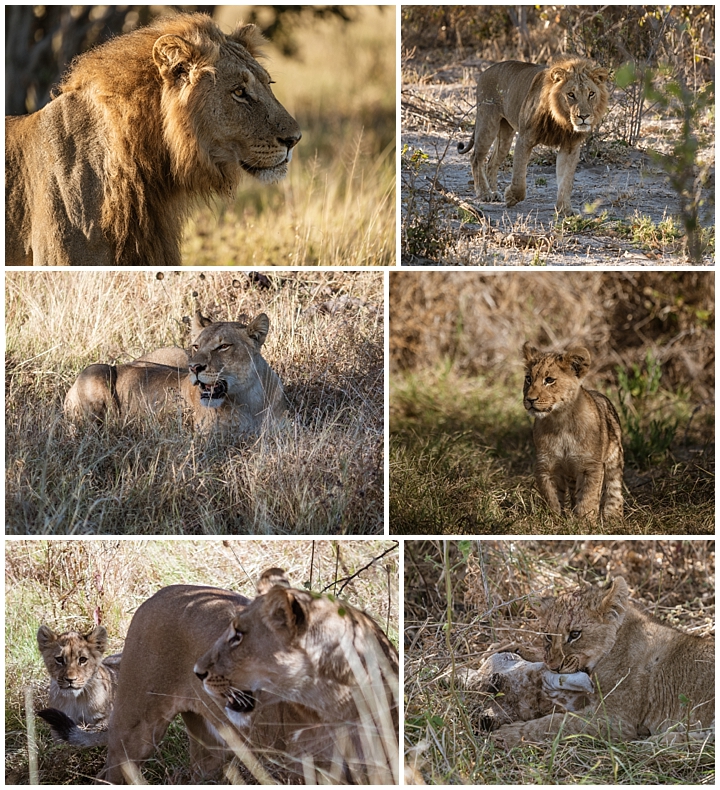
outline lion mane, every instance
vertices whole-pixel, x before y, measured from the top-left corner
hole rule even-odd
[[[227,36],[210,17],[202,14],[179,14],[117,38],[76,58],[52,102],[32,115],[6,119],[6,263],[13,265],[179,265],[182,224],[194,199],[216,194],[231,195],[244,172],[266,183],[280,180],[286,175],[292,149],[301,137],[297,124],[272,94],[270,76],[258,62],[263,39],[255,25],[243,25]]]

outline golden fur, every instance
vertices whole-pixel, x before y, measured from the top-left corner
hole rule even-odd
[[[512,182],[505,191],[506,206],[510,207],[525,199],[527,166],[533,148],[540,143],[558,149],[556,165],[557,179],[557,212],[566,215],[574,213],[570,201],[575,171],[579,160],[580,148],[588,133],[598,125],[606,112],[609,97],[607,70],[581,58],[567,58],[548,67],[515,61],[497,63],[480,74],[477,87],[477,115],[473,138],[467,144],[458,143],[458,150],[462,155],[473,149],[471,163],[476,194],[483,201],[501,200],[497,190],[497,171],[508,154],[516,131],[518,135],[514,152]],[[495,146],[489,162],[484,161],[494,142]]]
[[[296,122],[272,95],[270,76],[256,59],[263,39],[254,25],[241,26],[226,36],[208,16],[199,14],[179,14],[117,38],[77,58],[59,88],[59,95],[35,114],[6,119],[6,265],[181,265],[180,242],[183,220],[194,198],[217,193],[230,195],[244,172],[268,183],[285,177],[293,148],[301,136]]]
[[[525,343],[523,350],[525,362],[524,407],[534,419],[533,434],[536,451],[535,477],[538,489],[552,511],[558,515],[564,511],[567,496],[575,516],[597,519],[600,514],[605,518],[623,518],[622,476],[624,460],[620,422],[612,403],[601,393],[583,387],[582,382],[590,366],[590,354],[584,347],[572,347],[561,353],[544,353]]]
[[[60,722],[58,730],[53,726],[53,732],[56,738],[70,741],[73,745],[82,746],[96,745],[106,741],[106,732],[85,732],[73,726],[70,735],[63,727],[63,723],[68,726],[77,723],[95,728],[106,728],[112,708],[116,689],[121,656],[117,654],[103,659],[107,644],[107,632],[101,625],[85,635],[72,631],[57,635],[48,626],[44,625],[39,628],[37,635],[38,646],[51,679],[49,691],[50,709],[42,711],[38,714],[52,724]]]
[[[528,722],[505,725],[495,732],[497,739],[509,747],[521,742],[548,742],[561,729],[568,735],[583,732],[623,740],[655,736],[669,742],[690,730],[710,727],[714,720],[714,638],[692,636],[665,625],[643,613],[630,602],[627,582],[618,576],[605,588],[582,587],[542,600],[538,608],[539,630],[545,633],[545,663],[551,671],[571,673],[584,670],[591,675],[599,692],[598,700],[577,715],[552,714]],[[684,725],[668,735],[667,728],[680,722]]]
[[[265,425],[277,424],[286,414],[286,402],[280,380],[260,353],[269,329],[269,318],[263,313],[247,324],[236,322],[212,322],[198,312],[191,323],[191,355],[178,348],[159,349],[125,365],[93,364],[82,370],[65,398],[65,413],[72,418],[86,415],[102,420],[111,410],[125,417],[143,413],[157,413],[171,409],[187,408],[192,415],[195,427],[203,432],[217,427],[225,432],[258,433]]]
[[[191,762],[199,776],[217,770],[229,757],[225,745],[247,744],[253,751],[280,750],[302,776],[302,757],[319,769],[328,771],[331,783],[377,779],[379,784],[389,784],[397,773],[397,653],[370,616],[328,597],[290,588],[282,573],[273,569],[262,576],[258,590],[267,590],[253,601],[232,592],[213,588],[180,585],[163,588],[138,609],[130,625],[123,654],[123,665],[110,730],[105,780],[116,783],[137,775],[137,768],[150,755],[175,715],[182,715],[191,736]],[[368,691],[372,681],[372,704],[361,728],[356,695]],[[381,750],[388,737],[393,742],[388,754]]]

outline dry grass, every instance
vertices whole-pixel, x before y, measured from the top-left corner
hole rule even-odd
[[[245,275],[225,273],[170,273],[161,280],[149,273],[15,272],[6,277],[6,525],[9,534],[369,534],[383,532],[383,287],[381,274],[342,272],[316,274],[282,273],[258,284]],[[198,306],[218,320],[267,312],[272,327],[263,353],[285,383],[293,420],[289,431],[231,444],[195,436],[175,419],[111,420],[100,429],[90,427],[76,435],[62,417],[62,401],[79,369],[92,362],[125,362],[149,350],[170,344],[185,345],[184,318]]]
[[[587,384],[609,395],[622,416],[626,457],[626,519],[622,534],[708,534],[714,531],[714,281],[706,273],[537,273],[484,275],[461,272],[397,273],[390,273],[390,325],[391,389],[390,398],[391,530],[397,534],[588,534],[588,524],[551,518],[532,487],[533,451],[530,422],[522,407],[522,345],[526,339],[541,348],[562,348],[573,343],[588,346],[594,358]]]
[[[268,68],[276,82],[277,97],[298,120],[304,136],[294,153],[287,181],[272,188],[245,183],[232,205],[219,200],[213,207],[198,209],[186,231],[182,258],[188,265],[224,265],[383,266],[395,263],[395,17],[393,8],[357,7],[354,20],[346,25],[337,19],[317,20],[301,15],[295,36],[299,54],[290,60],[269,46]],[[234,24],[237,11],[223,15],[220,24]]]
[[[96,614],[110,634],[110,650],[121,650],[125,633],[135,608],[162,586],[175,583],[199,583],[234,589],[252,597],[256,580],[265,567],[283,566],[294,586],[339,593],[346,600],[372,615],[397,646],[398,638],[398,550],[383,555],[393,543],[374,540],[263,540],[237,541],[62,541],[7,541],[6,552],[5,666],[6,670],[6,784],[28,783],[24,689],[33,690],[36,710],[47,703],[47,676],[34,639],[39,624],[46,623],[58,631],[71,628],[89,630]],[[76,750],[52,744],[47,727],[39,721],[39,761],[41,784],[90,784],[104,763],[104,749]],[[187,737],[180,722],[174,723],[163,742],[160,754],[148,762],[144,772],[149,783],[190,784]],[[342,588],[343,581],[360,570],[358,575]],[[277,775],[281,784],[289,778]],[[374,558],[381,558],[363,570]]]
[[[428,784],[524,785],[539,784],[714,784],[714,744],[695,742],[665,748],[649,742],[607,743],[601,739],[579,738],[560,739],[546,747],[519,747],[507,753],[473,730],[471,700],[452,687],[449,678],[454,668],[479,665],[488,651],[497,652],[514,641],[529,643],[525,605],[527,595],[573,585],[578,577],[590,582],[621,575],[629,582],[634,602],[668,623],[699,635],[714,633],[714,541],[506,541],[459,541],[409,541],[405,542],[405,727],[406,747]]]

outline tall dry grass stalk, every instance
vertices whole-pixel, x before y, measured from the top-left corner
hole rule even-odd
[[[352,534],[383,532],[383,275],[362,272],[284,273],[258,284],[245,275],[225,273],[171,273],[160,279],[149,273],[14,272],[6,277],[6,449],[7,532],[17,534]],[[227,443],[216,436],[196,436],[177,414],[162,418],[110,419],[102,426],[85,425],[78,432],[62,416],[62,400],[80,369],[93,362],[123,363],[157,347],[187,344],[185,317],[198,308],[220,321],[267,312],[271,326],[263,355],[282,378],[291,408],[288,430]]]

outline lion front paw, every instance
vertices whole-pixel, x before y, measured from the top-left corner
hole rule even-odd
[[[525,190],[516,189],[511,184],[505,191],[504,195],[506,206],[509,208],[524,200],[526,196]]]

